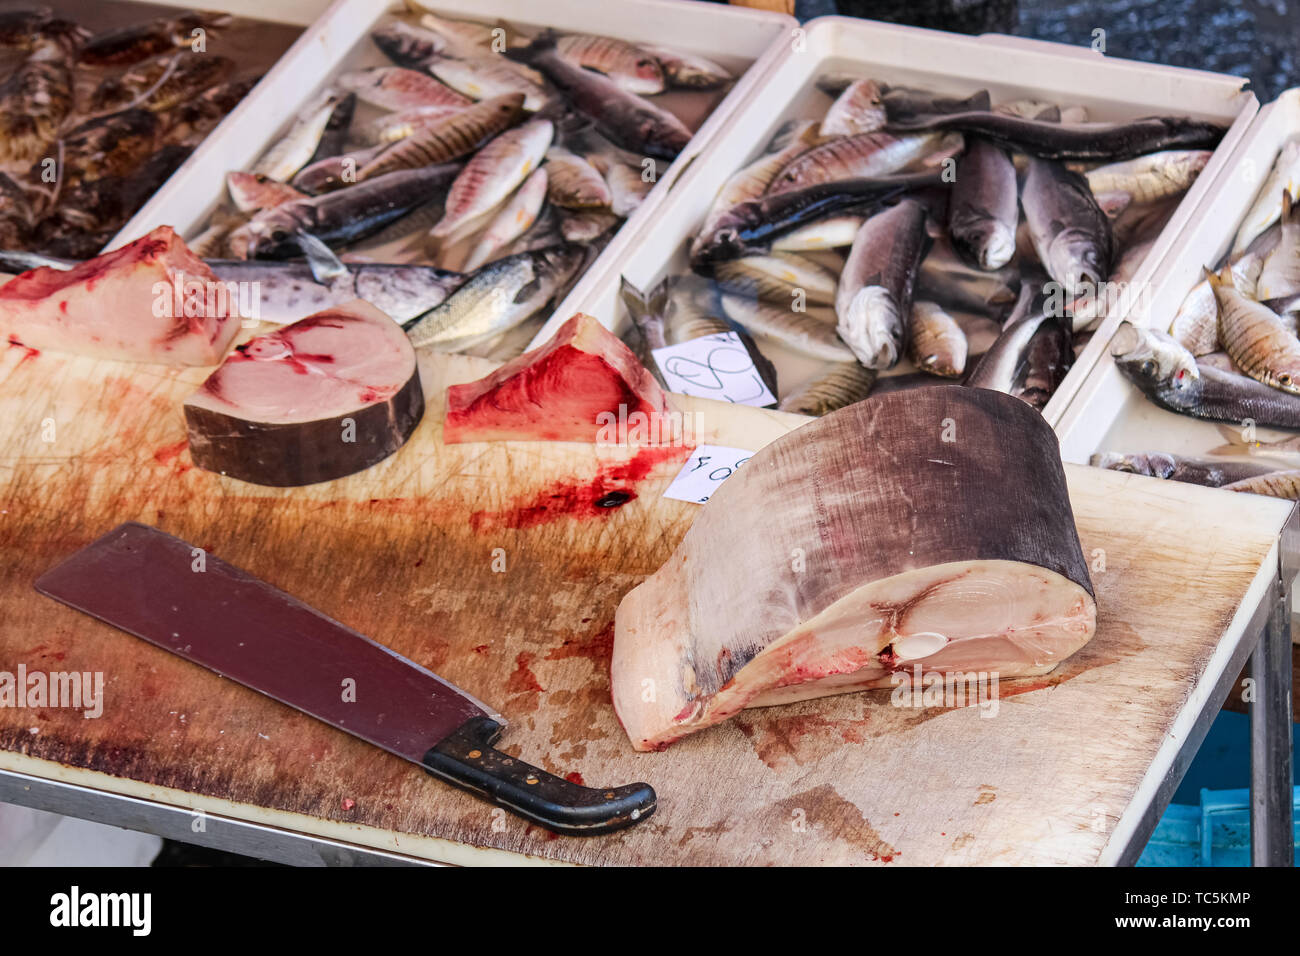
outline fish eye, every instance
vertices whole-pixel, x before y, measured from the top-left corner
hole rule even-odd
[[[1143,374],[1149,376],[1154,374],[1156,370],[1156,363],[1151,359],[1147,359],[1142,362],[1140,369]]]
[[[1283,373],[1278,376],[1278,381],[1279,385],[1288,386],[1292,383],[1292,379],[1289,373]]]

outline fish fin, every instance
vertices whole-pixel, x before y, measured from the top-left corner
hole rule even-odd
[[[1294,206],[1292,197],[1289,189],[1284,187],[1282,191],[1281,210],[1281,222],[1291,222],[1293,211]]]
[[[1216,273],[1213,269],[1207,266],[1203,266],[1202,270],[1205,278],[1213,289],[1217,289],[1222,285],[1222,281],[1220,274]]]
[[[300,231],[297,235],[297,242],[306,259],[314,279],[322,285],[327,285],[339,276],[347,274],[348,268],[330,248],[319,238],[309,233]]]
[[[988,90],[979,90],[968,98],[967,103],[971,111],[991,111],[991,98]]]
[[[1045,122],[1059,123],[1061,119],[1061,111],[1058,105],[1054,104],[1045,108],[1033,117],[1034,121]]]

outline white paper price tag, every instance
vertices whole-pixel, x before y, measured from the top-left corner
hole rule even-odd
[[[723,446],[701,445],[696,448],[687,462],[665,491],[663,497],[700,503],[706,502],[721,483],[751,458],[754,453],[747,450]]]
[[[773,404],[775,399],[755,368],[752,358],[736,332],[724,332],[653,350],[654,358],[663,375],[669,391],[687,395],[761,407]]]

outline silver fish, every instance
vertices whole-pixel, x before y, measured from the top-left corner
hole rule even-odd
[[[620,280],[620,296],[632,321],[630,328],[630,345],[642,364],[658,376],[658,370],[653,357],[653,351],[667,346],[666,331],[666,316],[669,306],[669,291],[671,278],[664,279],[645,293],[621,275]]]
[[[964,383],[969,387],[986,388],[1014,395],[1023,383],[1027,373],[1030,353],[1035,338],[1049,331],[1051,326],[1060,322],[1057,318],[1041,313],[1028,315],[1007,325],[999,337],[974,367]]]
[[[1264,230],[1277,221],[1281,215],[1280,195],[1284,189],[1294,202],[1300,199],[1300,140],[1293,139],[1282,147],[1252,206],[1243,219],[1233,243],[1232,251],[1234,255],[1244,252]]]
[[[527,178],[512,197],[507,201],[478,238],[463,267],[466,271],[472,271],[492,260],[530,228],[536,220],[546,198],[548,187],[548,172],[544,167],[536,170]]]
[[[913,283],[928,241],[925,229],[926,213],[924,206],[915,200],[905,199],[894,206],[868,219],[859,231],[841,274],[836,299],[839,335],[866,367],[877,369],[888,368],[896,364],[903,350],[907,318],[911,309]]]
[[[987,271],[971,267],[960,257],[946,240],[938,239],[922,263],[918,277],[917,292],[923,297],[949,307],[1001,319],[1015,304],[1021,286],[1020,271],[1011,265],[995,271]]]
[[[582,34],[570,34],[557,39],[557,51],[560,56],[574,65],[598,71],[629,92],[642,95],[653,95],[665,90],[665,71],[659,60],[650,52],[626,41],[611,37]]]
[[[1117,368],[1155,404],[1168,410],[1202,419],[1239,424],[1249,419],[1261,427],[1300,429],[1300,396],[1269,387],[1247,376],[1201,363],[1171,337],[1154,329],[1144,329],[1124,321],[1111,340],[1109,348]]]
[[[463,108],[469,106],[473,99],[482,99],[487,97],[468,97],[420,71],[394,66],[386,66],[345,73],[338,77],[337,82],[342,88],[353,93],[362,101],[389,111],[400,111],[425,107],[448,107]]]
[[[1287,298],[1300,293],[1300,205],[1293,206],[1290,194],[1284,190],[1281,195],[1281,224],[1278,244],[1265,256],[1253,294],[1261,300]]]
[[[586,261],[586,252],[581,247],[567,245],[504,257],[488,264],[475,272],[439,306],[404,324],[409,338],[416,347],[431,347],[441,351],[460,351],[498,336],[538,313]]]
[[[340,98],[335,94],[329,94],[317,105],[311,108],[294,122],[288,133],[274,144],[249,171],[282,182],[287,182],[312,159]]]
[[[768,188],[768,193],[773,195],[834,181],[879,176],[894,172],[921,158],[938,146],[942,138],[939,134],[924,134],[916,136],[898,136],[882,131],[832,139],[803,153],[789,163],[777,174]]]
[[[548,97],[546,89],[512,62],[496,54],[484,53],[480,55],[436,55],[425,67],[448,87],[472,99],[479,100],[507,94],[523,94],[524,108],[532,113],[541,109],[547,104]]]
[[[400,323],[408,321],[441,304],[466,279],[463,274],[426,266],[395,264],[347,263],[343,274],[327,282],[317,281],[310,266],[300,263],[233,260],[212,260],[207,263],[222,282],[249,283],[255,289],[260,319],[279,324],[287,324],[319,311],[359,298],[366,300]]]

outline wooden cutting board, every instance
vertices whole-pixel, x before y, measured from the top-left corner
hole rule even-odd
[[[442,393],[447,384],[479,377],[489,365],[461,357],[422,357],[429,411],[408,447],[360,476],[298,490],[261,489],[191,467],[180,402],[206,374],[26,352],[10,345],[0,358],[0,670],[102,671],[106,681],[105,713],[0,708],[0,767],[429,858],[458,862],[500,862],[503,853],[590,864],[1087,863],[1099,861],[1121,815],[1150,796],[1152,766],[1212,657],[1247,595],[1277,574],[1277,537],[1291,503],[1081,468],[1068,470],[1084,551],[1093,560],[1100,622],[1096,638],[1050,676],[1002,685],[997,717],[982,717],[979,708],[902,708],[884,690],[753,711],[655,754],[633,753],[609,704],[608,671],[614,612],[621,597],[666,559],[700,507],[660,497],[689,450],[614,451],[587,446],[535,443],[441,446]],[[650,821],[604,839],[561,838],[438,783],[399,759],[36,594],[30,584],[43,571],[125,519],[152,523],[252,572],[433,670],[501,710],[511,721],[503,745],[533,763],[597,786],[644,780],[658,789],[659,809]],[[700,415],[698,440],[755,449],[803,422],[798,416],[684,399]],[[590,503],[614,487],[637,495],[620,509],[596,509]]]

